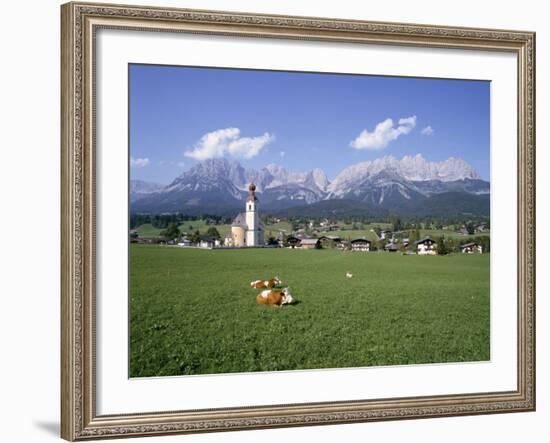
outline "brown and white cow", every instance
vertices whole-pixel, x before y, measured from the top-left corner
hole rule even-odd
[[[281,284],[282,283],[279,277],[277,276],[273,278],[268,280],[259,280],[253,281],[249,284],[252,288],[259,289],[263,288],[270,289]]]
[[[268,304],[272,305],[279,306],[286,304],[292,304],[295,300],[291,294],[289,288],[285,288],[281,290],[275,289],[268,289],[261,292],[256,298],[257,304]]]

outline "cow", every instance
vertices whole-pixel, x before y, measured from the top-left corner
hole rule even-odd
[[[252,281],[250,284],[251,287],[257,289],[265,288],[266,289],[270,289],[280,285],[282,283],[279,277],[277,276],[273,278],[268,280],[260,280]]]
[[[353,276],[354,275],[350,272],[347,272],[346,274],[346,278],[352,278]]]
[[[285,304],[291,304],[295,302],[295,300],[291,294],[288,287],[281,290],[275,289],[268,289],[261,292],[256,298],[256,302],[259,304],[268,304],[276,306],[281,306]]]

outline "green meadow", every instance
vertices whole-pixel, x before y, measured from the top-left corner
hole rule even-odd
[[[452,362],[487,361],[490,357],[489,255],[410,256],[387,253],[344,252],[335,250],[250,249],[234,250],[206,250],[131,244],[130,252],[130,376],[136,377],[373,366]],[[255,298],[259,291],[249,287],[250,280],[269,278],[278,274],[298,301],[295,305],[276,307],[255,304]],[[346,279],[346,272],[351,272],[354,278]]]

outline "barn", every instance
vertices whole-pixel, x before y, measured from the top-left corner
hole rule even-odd
[[[319,249],[321,248],[321,244],[319,239],[314,239],[306,238],[308,239],[303,238],[305,239],[301,239],[299,247],[302,249]]]

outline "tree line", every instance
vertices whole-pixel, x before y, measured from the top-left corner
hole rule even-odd
[[[178,213],[156,214],[141,214],[138,213],[130,215],[129,225],[130,223],[130,229],[134,229],[144,224],[151,224],[154,228],[164,229],[168,228],[169,225],[174,224],[178,225],[184,222],[188,221],[205,220],[209,224],[220,224],[229,223],[233,219],[217,215],[205,214],[199,216],[195,216]]]

